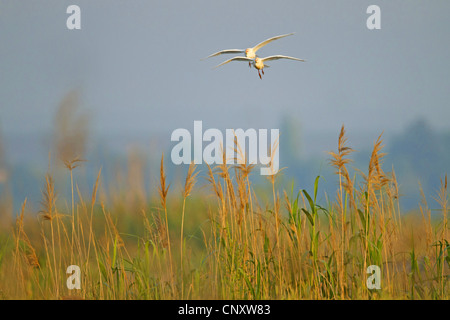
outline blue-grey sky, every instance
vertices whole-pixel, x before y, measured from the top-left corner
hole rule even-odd
[[[6,136],[19,133],[32,135],[51,130],[57,105],[67,92],[73,89],[81,90],[81,106],[91,114],[93,132],[105,136],[136,134],[143,135],[182,128],[192,129],[193,120],[203,120],[204,127],[235,128],[277,128],[281,117],[286,114],[299,120],[305,136],[330,132],[334,144],[340,127],[344,122],[349,133],[356,136],[370,134],[372,141],[381,130],[388,134],[398,132],[417,117],[426,117],[435,129],[449,129],[449,97],[450,51],[448,14],[450,10],[450,2],[442,0],[426,1],[401,0],[391,1],[324,1],[320,0],[300,1],[147,1],[32,0],[28,1],[0,0],[0,128]],[[217,69],[211,68],[231,56],[223,56],[200,61],[204,57],[220,49],[250,47],[269,37],[290,32],[296,35],[272,42],[257,53],[261,56],[283,54],[306,59],[305,63],[283,60],[273,61],[261,81],[255,69],[249,69],[246,63],[235,62]],[[66,27],[66,7],[75,3],[81,7],[81,30],[70,31]],[[381,9],[381,30],[367,30],[367,6],[377,4]]]

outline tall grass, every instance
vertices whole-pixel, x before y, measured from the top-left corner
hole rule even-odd
[[[70,207],[61,205],[65,199],[59,199],[51,168],[43,183],[41,211],[30,215],[26,199],[10,231],[0,231],[0,297],[27,299],[419,299],[449,299],[450,249],[448,235],[448,192],[447,177],[443,176],[440,189],[433,197],[433,208],[439,206],[440,215],[433,214],[424,194],[417,216],[400,213],[398,184],[394,172],[383,171],[382,136],[375,141],[367,170],[359,171],[350,167],[353,149],[348,146],[344,126],[338,137],[337,151],[330,152],[330,163],[336,170],[337,194],[323,200],[320,177],[315,178],[313,190],[283,189],[279,183],[280,172],[269,177],[266,191],[257,192],[250,178],[254,164],[227,165],[223,154],[223,163],[213,167],[207,166],[201,176],[194,163],[189,166],[181,194],[169,187],[163,155],[161,159],[157,197],[139,197],[144,200],[134,203],[111,201],[113,195],[97,198],[102,185],[102,174],[100,169],[90,197],[83,195],[79,190],[74,169],[80,158],[72,157],[65,169],[70,176],[71,192]],[[68,265],[78,265],[82,270],[81,289],[69,290],[66,285]],[[371,265],[378,265],[382,270],[380,290],[371,290],[366,287],[367,269]],[[147,194],[142,183],[122,192]],[[245,158],[245,153],[236,145],[238,155]],[[208,188],[196,188],[199,183]]]

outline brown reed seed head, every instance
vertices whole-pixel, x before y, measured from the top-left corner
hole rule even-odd
[[[161,158],[160,173],[160,185],[158,189],[160,197],[161,203],[164,209],[166,209],[166,204],[167,196],[170,185],[170,183],[166,188],[166,177],[164,169],[164,155],[163,153]]]
[[[186,178],[185,185],[183,193],[183,197],[186,198],[189,196],[196,182],[196,178],[199,172],[195,172],[196,166],[193,161],[192,163],[191,161]]]
[[[79,94],[75,91],[71,91],[64,97],[59,106],[55,120],[55,129],[54,136],[56,152],[57,156],[69,170],[72,170],[78,166],[85,152],[88,135],[88,129],[89,119],[86,114],[77,114],[79,103]]]
[[[384,145],[382,145],[383,139],[381,138],[383,133],[381,133],[377,140],[374,144],[374,146],[369,164],[369,170],[367,178],[367,185],[373,185],[375,189],[379,189],[389,181],[383,171],[381,167],[382,162],[382,158],[387,154],[381,152],[382,148],[383,150]]]
[[[330,164],[338,170],[334,174],[341,175],[344,179],[343,186],[347,192],[351,195],[353,194],[353,182],[347,169],[346,165],[351,163],[353,160],[346,158],[355,151],[352,148],[347,146],[347,138],[345,135],[346,131],[344,125],[342,125],[338,140],[338,152],[336,153],[331,151],[327,154],[331,155],[332,159],[330,159]]]
[[[239,164],[234,167],[237,167],[242,173],[245,179],[248,175],[249,175],[254,168],[256,164],[247,164],[247,156],[245,152],[243,152],[241,147],[237,139],[237,137],[235,134],[234,141],[234,147],[233,152],[238,155],[234,157],[234,161]]]
[[[346,136],[345,135],[345,131],[344,124],[341,129],[340,134],[338,140],[338,153],[331,152],[333,151],[327,152],[333,157],[330,161],[331,165],[339,170],[342,170],[345,166],[347,164],[351,162],[351,159],[344,158],[350,155],[354,150],[351,148],[346,146],[347,140]]]
[[[42,218],[45,220],[51,221],[54,218],[55,214],[55,209],[56,195],[55,191],[54,180],[50,174],[47,174],[45,178],[45,188],[42,192],[42,198],[41,202],[42,210],[39,212]]]
[[[223,199],[223,192],[221,184],[216,183],[213,172],[209,164],[207,164],[208,170],[208,175],[207,180],[212,186],[215,193],[217,197],[221,200]]]

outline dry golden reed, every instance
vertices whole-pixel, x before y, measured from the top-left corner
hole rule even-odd
[[[279,174],[259,181],[256,189],[251,178],[253,164],[228,165],[223,151],[223,162],[214,167],[206,166],[205,181],[211,187],[207,196],[198,187],[201,172],[194,163],[189,164],[181,193],[171,194],[163,154],[159,168],[158,197],[147,196],[142,179],[135,186],[123,179],[131,187],[122,189],[127,194],[109,202],[110,194],[97,201],[101,180],[101,168],[88,198],[82,195],[74,177],[74,167],[80,163],[75,155],[84,148],[73,147],[75,151],[60,151],[69,162],[66,168],[70,172],[72,209],[71,214],[64,214],[64,199],[57,200],[57,189],[50,171],[45,177],[39,218],[25,214],[26,200],[16,220],[12,234],[13,244],[0,248],[0,285],[3,297],[34,299],[315,299],[427,299],[445,300],[449,298],[448,185],[446,175],[441,181],[441,187],[434,199],[440,208],[434,211],[423,196],[419,219],[401,214],[399,202],[400,189],[394,172],[383,171],[383,143],[380,135],[374,144],[366,173],[350,167],[353,150],[348,144],[345,129],[342,125],[337,142],[337,151],[330,153],[330,164],[335,170],[338,187],[334,201],[321,192],[321,180],[317,177],[313,190],[285,190]],[[73,263],[82,269],[81,289],[70,292],[65,285],[65,268]],[[382,286],[381,290],[369,290],[366,284],[367,276],[366,269],[371,264],[381,268]],[[129,159],[128,177],[143,175],[143,164],[139,158]],[[235,153],[244,160],[245,154],[235,140]],[[272,159],[277,147],[277,143],[271,146]],[[0,231],[1,239],[9,236]],[[73,191],[79,193],[76,202]],[[139,201],[129,201],[137,196]]]

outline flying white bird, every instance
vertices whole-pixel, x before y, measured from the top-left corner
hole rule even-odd
[[[293,60],[300,61],[304,62],[305,60],[283,55],[273,55],[275,56],[270,56],[263,58],[255,57],[257,58],[253,59],[245,57],[241,57],[237,56],[223,62],[215,67],[213,68],[216,68],[226,64],[233,61],[247,61],[253,65],[258,71],[259,76],[262,80],[262,77],[260,72],[260,70],[264,76],[264,67],[270,67],[264,63],[267,61],[282,59],[288,59]]]
[[[254,59],[256,58],[256,53],[259,49],[273,41],[279,39],[295,34],[293,33],[288,33],[290,34],[286,34],[277,36],[267,39],[262,42],[251,48],[243,49],[229,49],[216,52],[207,57],[202,59],[203,60],[223,54],[244,53],[247,58]],[[251,67],[251,63],[249,61],[249,67]]]

